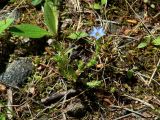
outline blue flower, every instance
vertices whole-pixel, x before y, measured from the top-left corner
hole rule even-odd
[[[90,36],[94,37],[95,39],[96,37],[96,41],[97,40],[103,36],[105,35],[105,29],[104,31],[103,27],[93,27],[93,28],[90,33]]]

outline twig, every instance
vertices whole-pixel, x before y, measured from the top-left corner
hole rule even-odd
[[[160,58],[157,63],[156,67],[153,72],[151,77],[150,78],[149,83],[148,81],[148,86],[149,86],[155,74],[160,63]]]
[[[78,31],[82,25],[81,22],[82,18],[81,20],[81,13],[78,21],[76,32],[77,31]]]
[[[126,108],[119,106],[112,105],[112,107],[122,109],[126,110],[130,112],[138,115],[144,118],[146,118],[146,117],[137,111],[132,110],[128,108]]]
[[[7,107],[8,107],[7,114],[8,119],[11,120],[13,119],[13,114],[12,116],[13,112],[13,107],[12,109],[13,100],[12,91],[10,87],[7,91],[8,98]]]
[[[136,101],[138,101],[147,106],[153,109],[155,109],[154,106],[144,101],[139,99],[140,98],[136,98],[125,94],[123,95],[125,96]]]
[[[145,83],[145,85],[147,85],[147,81],[142,77],[144,77],[148,79],[150,78],[150,77],[140,73],[141,72],[135,72],[135,75],[141,79],[139,80],[143,80],[141,81]],[[160,83],[158,82],[156,81],[158,80],[152,79],[153,81],[154,82],[160,86]]]
[[[160,12],[159,12],[154,16],[153,17],[154,19],[160,15]]]
[[[32,118],[33,118],[33,115],[30,108],[29,104],[27,102],[27,107]]]
[[[114,21],[107,20],[101,19],[103,20],[99,19],[96,19],[96,21],[101,21],[105,23],[106,23],[118,24],[119,25],[121,23]]]
[[[127,117],[131,115],[133,115],[133,113],[129,113],[129,114],[124,115],[113,120],[120,120]],[[142,109],[135,112],[142,112],[146,110],[146,108]]]

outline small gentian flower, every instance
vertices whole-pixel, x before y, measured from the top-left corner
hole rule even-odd
[[[94,37],[95,39],[96,37],[96,41],[97,40],[103,36],[105,35],[105,29],[104,31],[103,27],[93,27],[93,28],[90,33],[90,36]]]

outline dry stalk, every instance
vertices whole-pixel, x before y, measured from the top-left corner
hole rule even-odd
[[[136,98],[125,94],[123,95],[129,98],[139,102],[153,109],[154,109],[156,108],[152,105],[138,98]]]
[[[12,120],[13,118],[13,110],[12,106],[13,102],[13,97],[11,88],[10,87],[7,91],[8,100],[7,105],[8,109],[7,110],[7,116],[9,120]]]
[[[148,86],[149,86],[156,72],[158,67],[160,64],[160,58],[157,63],[156,67],[153,72],[151,76],[149,81],[148,82]]]

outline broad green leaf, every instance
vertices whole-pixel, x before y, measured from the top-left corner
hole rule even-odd
[[[74,39],[79,39],[85,37],[87,37],[89,35],[85,32],[73,32],[75,33],[71,33],[68,37],[68,38],[72,39],[76,40]]]
[[[87,82],[87,86],[91,88],[95,88],[100,86],[101,85],[101,81],[95,80],[96,81]]]
[[[143,42],[139,44],[138,47],[139,48],[143,48],[147,46],[149,44],[145,42]]]
[[[108,0],[101,0],[101,5],[103,5],[107,4]]]
[[[8,30],[15,35],[20,36],[31,38],[40,38],[46,35],[50,35],[52,34],[43,29],[37,26],[30,24],[19,24],[21,25],[16,25]]]
[[[32,0],[31,4],[35,6],[41,3],[43,1],[41,0]]]
[[[158,37],[154,40],[152,42],[153,45],[160,45],[160,36]]]
[[[101,5],[98,3],[94,3],[92,6],[93,9],[97,10],[101,9]]]
[[[1,20],[0,23],[0,35],[3,31],[4,33],[5,28],[6,29],[13,23],[14,19],[12,18],[8,18],[5,20]]]
[[[58,30],[58,11],[56,6],[54,6],[52,2],[45,2],[44,7],[44,19],[47,26],[49,30],[49,31],[53,33],[53,35],[56,35]]]

